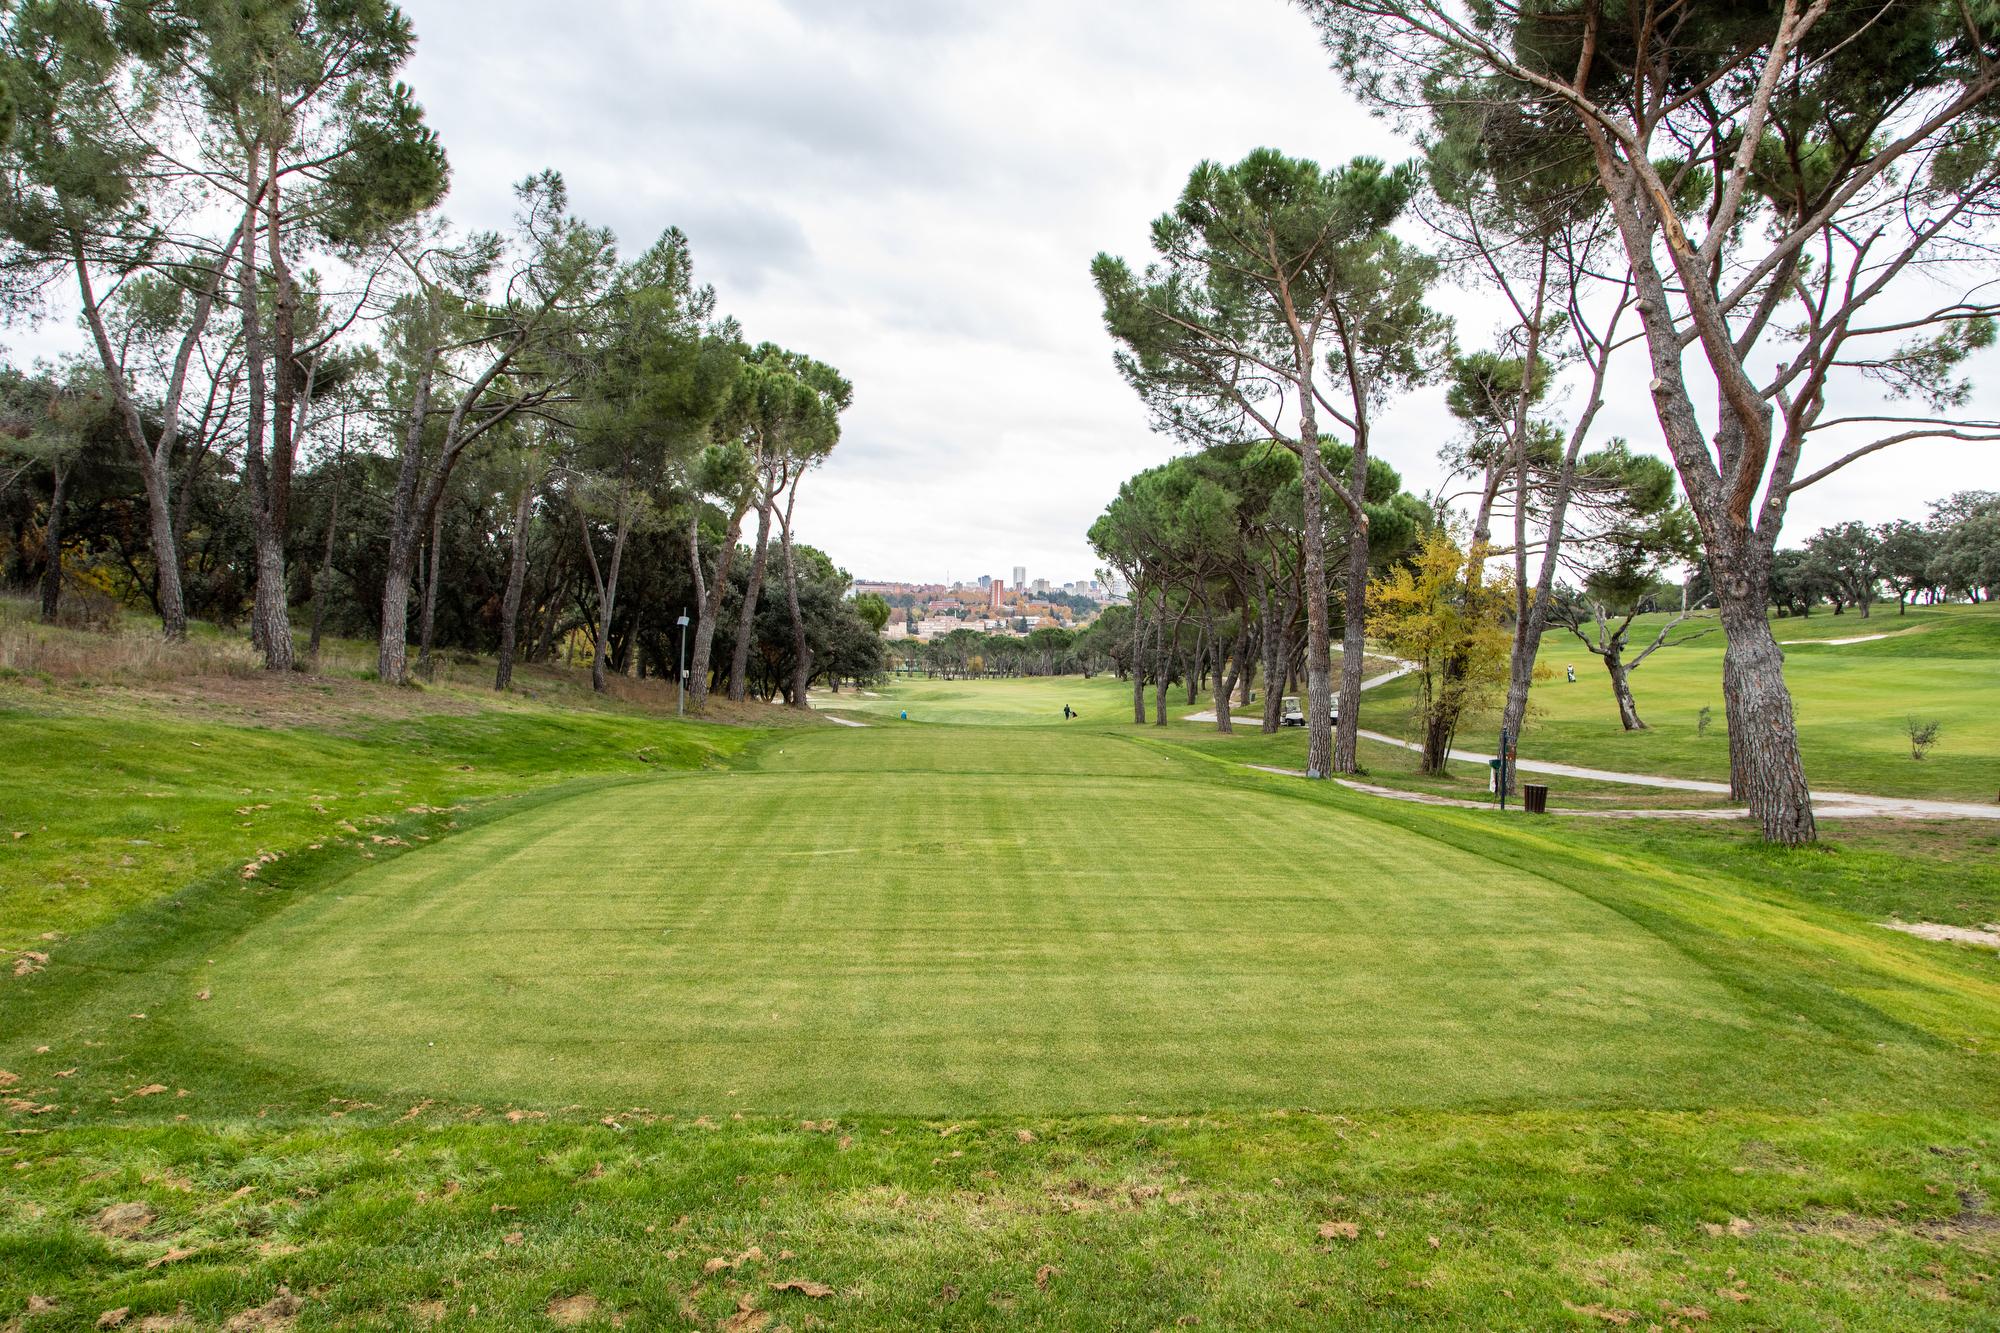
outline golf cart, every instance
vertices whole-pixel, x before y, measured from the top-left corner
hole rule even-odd
[[[1303,727],[1307,722],[1300,696],[1283,696],[1281,706],[1281,727]],[[1329,701],[1329,717],[1331,721],[1338,724],[1338,701],[1337,696]]]

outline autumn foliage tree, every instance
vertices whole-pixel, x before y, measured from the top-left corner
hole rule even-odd
[[[1504,687],[1512,639],[1507,619],[1512,599],[1511,581],[1505,576],[1480,576],[1476,571],[1484,556],[1477,548],[1462,548],[1446,529],[1438,528],[1427,534],[1418,550],[1367,585],[1368,632],[1391,652],[1414,665],[1414,719],[1422,739],[1422,770],[1428,774],[1444,773],[1458,726],[1468,717],[1488,709]]]

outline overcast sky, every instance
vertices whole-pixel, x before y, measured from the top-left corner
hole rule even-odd
[[[1173,454],[1115,372],[1087,268],[1099,249],[1145,261],[1147,223],[1170,206],[1198,159],[1234,160],[1264,144],[1331,164],[1363,152],[1399,160],[1407,150],[1341,93],[1306,20],[1282,0],[579,0],[403,0],[421,40],[407,77],[448,148],[455,176],[446,211],[461,226],[506,227],[512,212],[511,183],[544,166],[561,170],[581,216],[615,228],[628,255],[674,224],[691,236],[698,272],[752,338],[786,344],[837,365],[856,385],[840,448],[800,496],[802,534],[859,577],[921,579],[1006,573],[1018,564],[1058,582],[1089,576],[1095,564],[1083,534],[1124,477]],[[1962,486],[2000,487],[2000,450],[1974,445],[1918,445],[1877,455],[1794,503],[1793,539],[1830,520],[1921,517],[1925,501]],[[1437,452],[1451,428],[1434,389],[1397,403],[1379,423],[1376,447],[1418,492],[1438,484]],[[1612,398],[1601,429],[1657,449],[1641,368],[1634,363]],[[1493,335],[1485,302],[1446,290],[1437,302],[1460,316],[1460,341],[1478,346]],[[1982,394],[1981,414],[1998,416],[1995,394]]]

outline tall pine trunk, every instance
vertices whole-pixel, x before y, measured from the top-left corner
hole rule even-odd
[[[253,201],[264,198],[268,221],[265,231],[272,267],[272,327],[268,335],[263,329],[254,226],[240,252],[240,301],[244,360],[248,381],[245,469],[251,511],[256,580],[253,603],[252,640],[262,651],[267,671],[289,671],[295,663],[288,612],[284,548],[293,444],[292,391],[295,300],[282,255],[280,196],[276,180],[260,181],[258,156],[264,145],[250,145],[246,196]]]
[[[179,549],[176,539],[170,499],[166,460],[153,456],[140,459],[140,470],[145,484],[149,532],[155,572],[155,598],[161,616],[163,637],[171,641],[185,640],[188,632]]]
[[[388,547],[378,634],[378,677],[384,684],[406,684],[408,679],[407,644],[409,591],[413,573],[419,524],[419,486],[422,471],[423,431],[428,411],[437,356],[430,350],[416,379],[400,455],[397,481],[391,504]]]
[[[1144,618],[1142,613],[1143,599],[1135,587],[1132,599],[1133,609],[1130,662],[1133,693],[1134,725],[1145,725],[1147,718],[1145,695],[1147,675],[1144,664],[1145,656]]]
[[[747,696],[748,662],[754,631],[754,620],[768,565],[770,524],[775,497],[767,488],[759,500],[757,537],[745,592],[739,607],[737,633],[732,649],[731,671],[728,696],[732,702],[743,703]]]
[[[494,688],[503,691],[510,689],[516,653],[520,607],[526,583],[527,565],[528,529],[532,514],[534,487],[524,483],[516,503],[510,542],[509,575],[502,601],[499,647]]]
[[[321,649],[327,587],[332,579],[340,498],[341,470],[337,467],[334,474],[321,562],[314,579],[308,657],[316,667]],[[343,426],[343,446],[341,458],[345,457]]]
[[[1325,553],[1322,486],[1316,425],[1306,396],[1301,426],[1302,454],[1303,563],[1307,619],[1306,676],[1307,777],[1325,779],[1332,773],[1336,757],[1332,708],[1329,609]]]
[[[1231,707],[1239,673],[1244,673],[1244,659],[1248,651],[1249,615],[1245,606],[1234,642],[1228,649],[1228,668],[1226,676],[1219,666],[1214,694],[1216,727],[1218,733],[1233,734]]]
[[[53,624],[58,620],[63,579],[62,535],[67,485],[70,467],[58,459],[52,466],[52,492],[44,533],[45,566],[40,593],[40,614],[45,623]]]
[[[1811,842],[1817,835],[1810,794],[1801,759],[1791,698],[1783,677],[1783,656],[1766,617],[1763,580],[1755,580],[1756,592],[1747,591],[1750,580],[1731,576],[1718,567],[1716,581],[1725,636],[1724,691],[1731,755],[1731,793],[1748,804],[1767,841],[1789,845]]]
[[[1334,764],[1336,772],[1351,773],[1359,771],[1358,748],[1358,724],[1366,648],[1365,608],[1369,558],[1369,532],[1364,523],[1349,535],[1346,585],[1344,593],[1343,657],[1341,675],[1339,719],[1336,730]]]
[[[425,577],[419,622],[419,649],[418,672],[426,682],[434,680],[436,667],[434,651],[435,619],[438,586],[441,574],[443,507],[441,503],[433,512],[428,545],[428,566]]]
[[[712,578],[703,583],[697,521],[690,523],[689,552],[699,607],[688,683],[691,707],[698,713],[705,708],[710,688],[709,677],[714,638],[747,506],[736,508],[727,526]]]
[[[613,616],[622,560],[632,521],[625,495],[621,491],[611,556],[607,566],[600,568],[586,516],[578,510],[587,563],[597,591],[598,615],[595,629],[592,662],[592,687],[598,693],[608,693],[608,664]]]
[[[794,654],[790,705],[795,708],[807,708],[807,693],[812,661],[798,594],[798,580],[792,535],[792,520],[799,478],[794,478],[780,526],[784,580],[788,612],[792,631]]]

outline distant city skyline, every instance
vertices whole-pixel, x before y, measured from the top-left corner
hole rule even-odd
[[[855,586],[873,585],[986,591],[995,586],[1003,587],[1007,592],[1063,590],[1087,586],[1110,587],[1119,584],[1115,576],[1106,581],[1097,570],[1072,577],[1058,578],[1054,576],[1035,574],[1030,566],[1014,566],[1011,577],[981,573],[970,575],[942,572],[916,577],[884,577],[873,571],[848,570]]]

